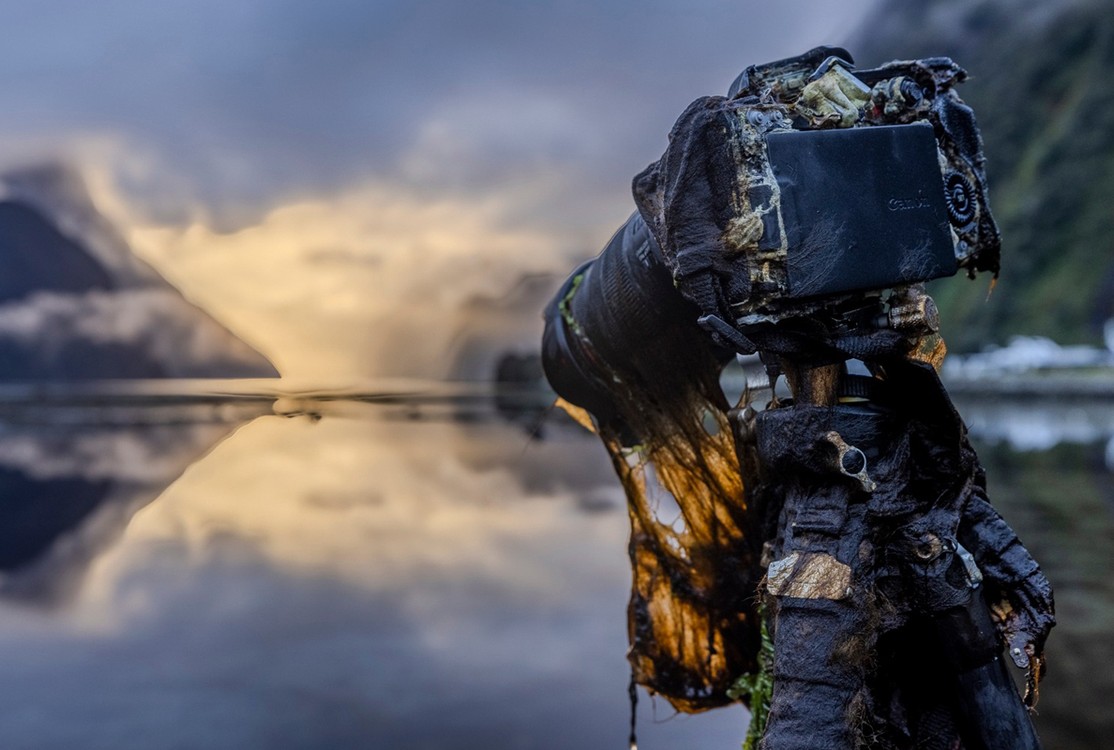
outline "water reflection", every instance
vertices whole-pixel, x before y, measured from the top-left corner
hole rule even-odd
[[[625,596],[625,512],[605,462],[592,442],[558,428],[544,446],[531,442],[522,426],[484,418],[469,406],[465,421],[418,421],[365,403],[322,403],[313,411],[322,418],[266,416],[242,425],[138,512],[115,544],[101,550],[64,607],[47,609],[10,602],[0,608],[0,653],[7,667],[0,681],[0,744],[4,747],[513,747],[622,746],[626,737]],[[672,746],[688,737],[721,738],[721,747],[737,747],[743,713],[655,725],[645,704],[647,747]],[[161,454],[120,448],[120,474],[147,472]],[[97,435],[24,453],[44,458],[83,454],[74,446],[107,444]],[[72,498],[101,493],[101,476],[68,473]],[[137,429],[127,441],[162,443],[150,430]]]
[[[1114,401],[1077,399],[1059,400],[977,400],[969,398],[957,398],[957,405],[972,434],[985,443],[1007,443],[1012,449],[1022,452],[1048,450],[1062,443],[1073,444],[1109,443],[1114,437]]]
[[[1114,486],[1111,482],[1110,442],[1114,441],[1114,404],[1102,401],[960,403],[988,472],[991,498],[1045,570],[1055,589],[1058,622],[1048,644],[1049,671],[1043,686],[1037,724],[1046,748],[1105,748],[1114,734],[1114,715],[1108,709],[1114,699],[1114,674],[1102,666],[1114,660],[1114,559]]]
[[[33,424],[27,419],[0,432],[0,480],[5,518],[0,538],[7,601],[0,606],[0,746],[7,748],[349,747],[358,748],[621,748],[626,742],[625,602],[629,583],[624,502],[595,439],[550,418],[543,441],[531,440],[532,420],[506,421],[480,399],[404,405],[306,397],[277,404],[282,413],[246,420],[191,417],[160,425]],[[988,432],[978,445],[989,468],[995,500],[1044,564],[1057,588],[1061,620],[1050,645],[1051,669],[1040,718],[1047,748],[1093,748],[1114,729],[1105,714],[1114,680],[1092,668],[1113,655],[1111,560],[1114,518],[1102,437],[1023,454]],[[640,747],[738,748],[746,718],[741,709],[670,720],[667,704],[641,703]],[[985,417],[962,406],[973,426]],[[17,534],[17,522],[43,532]]]
[[[86,569],[96,555],[118,538],[133,515],[152,500],[206,450],[228,433],[232,426],[222,422],[169,425],[138,425],[6,424],[0,431],[0,595],[56,603],[69,597],[78,589]]]

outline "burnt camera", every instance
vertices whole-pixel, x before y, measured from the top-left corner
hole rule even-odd
[[[746,69],[734,83],[726,100],[710,97],[692,104],[675,126],[666,155],[634,180],[638,205],[682,291],[721,327],[725,321],[740,331],[834,310],[863,299],[896,295],[904,303],[911,285],[954,274],[960,269],[998,273],[999,233],[989,210],[982,144],[972,111],[952,90],[967,74],[947,57],[895,62],[873,69],[856,70],[849,54],[840,48],[820,47],[800,56]]]
[[[665,394],[691,376],[686,366],[704,356],[701,345],[713,344],[713,357],[743,352],[795,353],[816,345],[857,357],[910,346],[938,328],[936,310],[922,283],[958,272],[999,271],[1000,237],[989,208],[981,139],[972,110],[953,91],[967,74],[947,57],[896,62],[859,70],[845,49],[821,46],[799,56],[745,69],[725,96],[702,97],[691,104],[674,124],[665,154],[633,179],[633,193],[638,209],[596,258],[573,274],[547,309],[543,361],[548,378],[561,395],[608,422],[620,384],[672,380],[660,389]],[[672,357],[661,353],[664,337],[676,340]]]

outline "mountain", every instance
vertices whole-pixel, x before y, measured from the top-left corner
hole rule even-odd
[[[941,309],[943,331],[953,351],[971,351],[1018,334],[1043,335],[1067,344],[1103,344],[1103,324],[1114,315],[1114,112],[1114,6],[1109,0],[925,0],[882,0],[876,12],[847,45],[861,67],[886,61],[947,54],[970,72],[970,79],[959,88],[960,94],[974,109],[983,133],[991,190],[991,205],[1003,234],[1003,271],[990,295],[986,280],[947,279],[929,289]]]
[[[124,239],[94,205],[80,176],[65,167],[48,166],[16,171],[0,176],[0,380],[57,381],[103,378],[145,378],[274,377],[279,375],[270,362],[185,298],[132,252]]]

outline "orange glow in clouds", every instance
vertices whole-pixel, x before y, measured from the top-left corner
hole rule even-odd
[[[515,229],[501,225],[502,202],[493,199],[428,201],[387,185],[372,184],[326,201],[310,201],[279,207],[254,226],[221,234],[199,223],[184,228],[135,224],[126,232],[135,250],[188,297],[270,358],[284,376],[311,377],[406,375],[444,376],[453,314],[470,296],[481,293],[497,297],[505,293],[522,274],[560,268],[555,239],[539,230]]]

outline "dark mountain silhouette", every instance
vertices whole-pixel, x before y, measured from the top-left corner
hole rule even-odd
[[[57,381],[105,378],[218,377],[272,377],[278,375],[271,363],[194,305],[132,253],[124,239],[95,208],[79,175],[63,167],[52,166],[11,172],[0,178],[0,380]]]
[[[4,249],[0,257],[0,302],[23,298],[37,291],[82,292],[97,289],[111,289],[115,286],[107,270],[78,244],[61,234],[49,220],[33,207],[18,201],[0,202],[0,248]]]

